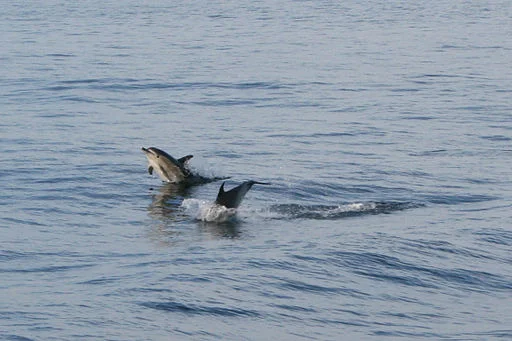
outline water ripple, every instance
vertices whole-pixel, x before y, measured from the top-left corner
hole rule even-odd
[[[363,253],[345,252],[340,251],[333,253],[334,260],[350,267],[354,273],[366,276],[380,280],[389,281],[410,286],[417,286],[431,288],[439,288],[443,285],[448,285],[459,290],[480,291],[487,292],[491,290],[495,290],[506,291],[512,289],[512,280],[506,277],[488,272],[457,268],[453,269],[445,269],[433,267],[421,266],[407,262],[402,261],[398,258],[382,254],[361,252]]]
[[[76,264],[74,265],[50,266],[37,267],[21,269],[17,268],[7,269],[2,269],[1,272],[10,273],[47,273],[60,272],[64,272],[68,271],[94,267],[96,264]]]
[[[143,302],[138,304],[144,307],[169,312],[173,312],[182,313],[188,315],[207,315],[229,317],[260,317],[260,315],[257,311],[235,308],[230,308],[215,306],[205,306],[189,305],[172,301],[167,302]]]
[[[217,83],[205,82],[163,82],[153,79],[114,78],[99,78],[97,79],[81,79],[60,81],[52,85],[45,87],[44,90],[57,92],[78,89],[84,89],[100,90],[118,92],[135,91],[157,89],[155,90],[168,89],[182,91],[201,89],[216,89],[239,90],[273,90],[288,89],[297,85],[271,82],[241,82],[237,83],[221,82]]]
[[[26,337],[18,335],[12,334],[0,334],[1,338],[6,341],[35,341],[35,339],[33,339]]]

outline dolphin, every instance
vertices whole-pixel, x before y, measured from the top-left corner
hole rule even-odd
[[[225,182],[223,182],[219,190],[218,195],[216,199],[215,204],[223,206],[227,208],[236,208],[239,206],[246,194],[254,184],[266,185],[270,185],[270,183],[255,181],[252,180],[241,183],[239,186],[233,188],[228,191],[224,191],[224,186]]]
[[[163,181],[170,183],[181,183],[194,177],[192,173],[188,168],[188,162],[194,155],[187,155],[177,160],[163,150],[154,147],[146,148],[142,147],[142,150],[145,154],[148,160],[148,171],[150,175],[155,171]]]

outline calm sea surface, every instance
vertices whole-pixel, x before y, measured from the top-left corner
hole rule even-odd
[[[2,1],[0,25],[0,340],[512,340],[512,4],[509,0],[469,1],[261,1],[119,1]],[[221,181],[180,190],[148,174],[142,147],[156,146],[177,157],[193,153],[192,167],[205,177],[229,177],[227,188],[249,179],[272,182],[272,186],[253,186],[234,219],[222,224],[201,221],[201,210],[215,199]]]

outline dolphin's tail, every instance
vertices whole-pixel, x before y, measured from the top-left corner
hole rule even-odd
[[[225,181],[221,184],[215,203],[219,205],[225,206],[227,208],[236,208],[238,207],[248,191],[249,191],[254,184],[266,185],[270,185],[270,183],[251,180],[243,183],[227,191],[224,190]]]

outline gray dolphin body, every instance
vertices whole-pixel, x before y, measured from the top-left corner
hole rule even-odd
[[[182,183],[191,180],[195,177],[187,166],[188,161],[194,156],[188,155],[178,159],[176,159],[164,151],[154,147],[146,148],[142,147],[142,150],[145,154],[149,162],[148,171],[150,175],[155,171],[163,181],[171,183]]]
[[[269,185],[271,184],[269,183],[253,181],[247,181],[236,187],[235,187],[228,191],[224,191],[224,181],[219,190],[217,198],[215,202],[216,204],[224,206],[227,208],[236,208],[239,206],[246,194],[251,188],[254,184]]]

